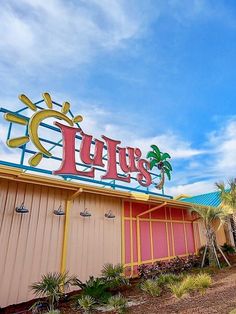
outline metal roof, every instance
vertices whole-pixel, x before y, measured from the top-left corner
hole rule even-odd
[[[221,201],[220,200],[220,193],[217,191],[209,193],[194,196],[192,197],[185,198],[179,199],[184,202],[196,204],[208,206],[212,206],[216,207],[220,205]]]

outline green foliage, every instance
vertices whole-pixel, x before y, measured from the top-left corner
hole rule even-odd
[[[59,299],[62,294],[62,288],[67,289],[71,283],[72,279],[68,277],[68,273],[60,274],[62,273],[55,272],[53,273],[49,273],[45,275],[43,275],[40,281],[36,282],[31,285],[31,288],[36,296],[43,296],[47,297],[50,311],[54,311],[54,303],[59,301]]]
[[[235,254],[236,252],[235,247],[229,244],[225,243],[221,247],[224,253],[229,254]]]
[[[205,293],[206,289],[211,286],[212,282],[212,280],[209,274],[203,273],[199,274],[195,276],[195,281],[194,285],[196,290],[200,291],[202,294]]]
[[[109,287],[106,281],[102,278],[95,278],[91,276],[85,283],[81,285],[82,284],[78,285],[83,289],[82,294],[85,295],[92,297],[97,303],[106,303],[109,298],[111,295],[111,294],[108,290]]]
[[[168,274],[162,274],[158,277],[157,281],[159,286],[163,287],[179,282],[183,279],[183,276],[182,275]]]
[[[125,278],[124,273],[124,268],[122,264],[112,265],[114,264],[108,263],[104,265],[102,271],[101,270],[102,275],[106,282],[109,287],[110,288],[114,290],[114,289],[118,289],[122,286],[127,285],[129,284],[129,280]]]
[[[162,153],[159,148],[155,145],[151,145],[152,151],[149,151],[147,154],[147,158],[150,159],[150,169],[152,170],[156,165],[159,170],[160,170],[161,174],[161,176],[160,183],[156,185],[156,188],[161,189],[163,187],[165,179],[165,175],[167,176],[170,181],[171,177],[171,171],[173,170],[171,165],[169,161],[166,159],[170,159],[172,157],[167,153]]]
[[[82,310],[83,308],[84,313],[90,313],[92,310],[96,302],[95,299],[88,295],[83,295],[77,299],[77,303]]]
[[[232,214],[232,213],[236,211],[236,183],[235,179],[231,179],[228,183],[229,183],[229,189],[227,189],[224,183],[224,182],[215,183],[216,187],[218,188],[220,192],[221,204],[228,212]]]
[[[176,283],[178,284],[173,284],[169,286],[170,290],[172,293],[176,298],[182,298],[185,294],[186,296],[187,292],[185,286],[180,283]]]
[[[201,273],[201,274],[189,276],[186,277],[180,282],[173,284],[170,285],[169,288],[176,298],[181,298],[192,291],[198,291],[202,293],[202,295],[211,284],[212,282],[210,275],[205,273]]]
[[[142,282],[140,286],[141,290],[151,295],[152,296],[159,296],[161,293],[161,289],[159,285],[158,280],[157,280],[148,279],[143,282]]]
[[[108,301],[108,305],[110,305],[112,309],[113,310],[117,313],[121,314],[125,312],[127,307],[127,302],[125,298],[120,294],[113,296],[110,297]]]

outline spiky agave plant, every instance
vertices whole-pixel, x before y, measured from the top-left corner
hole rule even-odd
[[[125,313],[127,306],[127,302],[125,298],[120,294],[116,295],[115,295],[109,298],[108,302],[108,306],[109,304],[115,312],[116,313],[120,314]]]
[[[122,264],[118,264],[114,265],[110,263],[108,263],[104,265],[102,271],[101,270],[102,275],[105,279],[109,286],[109,287],[113,289],[118,288],[123,285],[128,285],[129,283],[129,281],[126,277],[125,279],[124,271],[124,267]]]
[[[92,297],[88,295],[82,295],[77,301],[79,306],[83,309],[84,313],[91,313],[91,312],[93,308],[96,303],[95,299]]]
[[[31,288],[36,296],[42,296],[47,297],[50,311],[54,311],[54,306],[55,302],[58,302],[60,297],[63,293],[63,289],[67,289],[71,283],[72,279],[73,278],[69,277],[67,271],[66,273],[50,272],[50,273],[43,275],[40,281],[36,282],[31,285]]]
[[[147,154],[147,158],[150,159],[150,169],[152,170],[154,166],[158,166],[156,167],[160,170],[161,174],[160,182],[155,186],[156,188],[161,190],[163,188],[165,181],[165,175],[167,176],[170,181],[171,179],[171,171],[173,170],[172,167],[170,163],[167,159],[169,159],[172,157],[167,153],[162,153],[159,148],[155,145],[151,145],[152,151],[149,151]]]

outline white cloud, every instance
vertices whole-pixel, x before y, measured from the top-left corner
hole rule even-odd
[[[23,0],[20,2],[15,0],[11,0],[2,4],[0,15],[0,52],[2,64],[7,62],[7,66],[14,66],[24,67],[24,71],[30,70],[32,72],[31,66],[46,66],[51,67],[56,66],[57,68],[74,66],[86,62],[101,49],[111,49],[119,47],[126,40],[138,35],[142,28],[143,21],[141,15],[136,15],[135,10],[127,11],[125,1],[108,1],[104,0],[80,1],[71,2],[73,1],[51,0],[47,1],[35,0]]]
[[[169,187],[166,188],[165,192],[170,195],[177,196],[183,194],[185,194],[191,196],[207,193],[214,190],[214,182],[208,181],[201,181],[197,182],[188,184],[180,185]]]

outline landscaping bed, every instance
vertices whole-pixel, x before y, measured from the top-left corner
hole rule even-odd
[[[233,267],[211,272],[212,280],[212,284],[203,295],[198,292],[191,292],[180,299],[178,299],[168,290],[162,292],[161,296],[153,297],[143,292],[137,285],[137,281],[132,283],[126,290],[122,292],[123,296],[128,300],[128,305],[132,305],[127,308],[127,313],[143,313],[147,314],[156,313],[204,313],[216,313],[227,314],[236,307],[236,268],[234,265]],[[75,307],[73,301],[61,301],[58,307],[61,313],[83,313],[82,311]],[[14,309],[13,307],[9,307],[1,311],[4,313],[33,313],[29,311],[30,303],[19,305]],[[93,309],[92,313],[103,313]],[[104,313],[110,314],[115,312],[108,311]],[[194,273],[199,272],[195,268]]]

